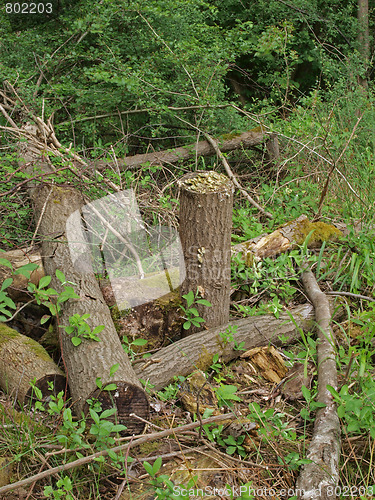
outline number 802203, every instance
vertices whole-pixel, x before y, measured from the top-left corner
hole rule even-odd
[[[52,14],[52,3],[32,3],[34,2],[28,3],[21,3],[17,2],[15,3],[6,3],[5,10],[6,14]]]

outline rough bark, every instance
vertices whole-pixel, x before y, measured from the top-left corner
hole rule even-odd
[[[65,376],[50,357],[43,347],[37,342],[0,323],[0,385],[1,389],[8,393],[22,405],[31,400],[33,394],[33,390],[30,384],[33,380],[36,386],[42,393],[43,399],[47,399],[51,395],[51,391],[48,384],[52,382],[53,388],[52,394],[57,395],[60,391],[65,391],[66,383]]]
[[[200,141],[200,142],[177,148],[163,151],[130,156],[123,159],[118,159],[116,166],[123,168],[133,168],[142,165],[155,165],[175,163],[184,160],[201,156],[215,155],[215,151],[208,141]],[[223,137],[220,143],[220,147],[223,152],[228,152],[237,149],[241,147],[246,149],[265,142],[268,140],[268,136],[262,127],[257,128],[233,137]],[[112,163],[96,161],[94,166],[98,169],[105,168]]]
[[[229,319],[230,293],[230,256],[233,197],[233,185],[228,178],[215,172],[189,173],[178,182],[181,188],[180,201],[180,237],[183,251],[186,270],[186,278],[181,287],[183,295],[191,291],[195,293],[198,289],[201,296],[212,304],[211,308],[200,304],[196,305],[200,317],[205,320],[204,327],[209,328],[227,323]],[[191,334],[202,329],[203,325],[199,327],[191,327],[186,334]]]
[[[79,416],[82,410],[87,411],[86,399],[95,398],[101,400],[103,409],[114,406],[109,399],[109,391],[99,391],[96,382],[100,377],[103,389],[108,383],[116,383],[117,389],[110,393],[117,409],[116,420],[127,426],[129,434],[142,432],[145,424],[129,415],[133,413],[147,419],[149,406],[147,398],[125,352],[122,347],[110,314],[92,270],[90,256],[84,255],[79,263],[72,261],[66,234],[66,223],[70,215],[76,212],[78,226],[80,222],[80,210],[84,202],[82,195],[71,187],[48,186],[42,184],[29,189],[33,203],[35,217],[39,224],[39,234],[43,240],[41,247],[45,272],[52,277],[51,287],[59,291],[63,290],[61,284],[54,275],[57,269],[63,272],[67,281],[75,284],[75,292],[79,295],[80,299],[65,301],[59,320],[59,332],[62,354],[75,410]],[[75,314],[91,314],[87,321],[91,329],[99,325],[104,325],[105,329],[100,333],[100,342],[83,339],[82,343],[76,347],[72,344],[71,338],[62,327],[69,325],[69,318]],[[28,148],[23,154],[24,160],[31,163],[33,167],[45,170],[49,167],[40,162],[39,151]],[[118,363],[118,369],[114,375],[110,377],[110,368]]]
[[[244,349],[249,349],[270,344],[281,345],[285,342],[278,337],[284,336],[286,345],[299,337],[299,329],[308,330],[313,324],[314,314],[312,305],[307,304],[296,307],[290,313],[282,313],[278,320],[272,315],[256,316],[229,322],[218,327],[211,328],[206,331],[198,332],[159,350],[156,354],[136,364],[135,371],[139,378],[149,382],[154,385],[155,390],[160,390],[171,382],[175,375],[187,376],[196,369],[206,370],[212,364],[213,356],[218,353],[223,363],[227,363],[239,356],[242,351],[234,350],[234,344],[244,342]],[[228,327],[233,329],[233,341],[227,342],[220,336],[220,332],[225,332]]]
[[[318,328],[318,345],[317,349],[318,359],[318,390],[317,401],[326,405],[317,411],[313,434],[306,457],[313,461],[304,466],[297,481],[298,497],[303,500],[312,500],[316,499],[331,500],[337,497],[335,493],[339,478],[340,434],[340,423],[332,394],[327,389],[328,384],[337,390],[337,372],[335,356],[335,341],[333,332],[330,326],[331,320],[328,298],[320,289],[311,270],[302,273],[302,280],[307,294],[315,308],[315,316]]]

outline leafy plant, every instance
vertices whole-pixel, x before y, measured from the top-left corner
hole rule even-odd
[[[72,335],[71,340],[74,346],[78,346],[82,343],[82,339],[100,342],[102,340],[96,335],[105,329],[105,325],[100,325],[96,327],[92,330],[86,321],[91,315],[87,313],[81,316],[77,313],[70,317],[69,318],[69,326],[64,326],[62,327],[68,335]]]
[[[186,331],[192,326],[198,327],[206,321],[198,315],[199,313],[196,307],[193,306],[198,303],[207,307],[211,307],[211,303],[208,301],[200,297],[199,290],[197,290],[195,294],[194,294],[193,290],[182,296],[186,301],[186,307],[179,305],[180,309],[183,311],[184,315],[185,322],[183,323],[183,327]]]
[[[131,340],[125,335],[123,335],[122,340],[122,346],[125,352],[128,354],[133,362],[136,357],[137,353],[133,348],[133,347],[146,345],[148,341],[145,339],[140,338],[129,341]]]

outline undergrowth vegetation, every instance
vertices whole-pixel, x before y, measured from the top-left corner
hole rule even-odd
[[[375,342],[375,98],[369,54],[363,54],[356,2],[301,2],[294,8],[284,2],[259,0],[247,6],[234,0],[216,2],[174,0],[99,2],[52,1],[55,11],[49,18],[0,14],[0,69],[2,76],[0,127],[0,266],[8,272],[0,284],[0,321],[22,331],[19,313],[38,308],[37,326],[43,328],[43,340],[52,338],[65,302],[80,298],[60,270],[55,273],[63,288],[60,293],[50,287],[50,275],[27,285],[29,308],[9,296],[9,288],[21,274],[28,280],[37,266],[31,263],[17,269],[1,252],[37,246],[41,242],[28,193],[31,183],[76,187],[91,202],[110,193],[103,179],[135,192],[145,227],[179,225],[179,179],[187,172],[212,170],[226,174],[217,157],[198,157],[176,163],[144,164],[136,169],[119,165],[125,156],[195,144],[207,133],[221,140],[252,129],[277,135],[280,155],[271,159],[264,146],[224,154],[239,183],[273,218],[262,215],[239,190],[235,191],[232,224],[232,246],[266,235],[301,215],[333,225],[341,231],[341,237],[308,249],[308,240],[279,255],[246,262],[240,253],[232,259],[230,313],[235,319],[268,314],[276,318],[307,301],[300,279],[302,265],[308,261],[323,292],[342,295],[339,307],[335,301],[332,325],[336,338],[335,352],[339,379],[337,388],[331,387],[341,424],[340,481],[336,497],[368,499],[375,495]],[[0,399],[0,487],[25,478],[37,477],[8,498],[100,499],[163,498],[175,499],[201,496],[250,499],[269,498],[270,487],[275,489],[274,498],[296,498],[292,487],[304,464],[317,410],[317,342],[314,332],[299,331],[299,341],[289,346],[286,338],[280,338],[282,363],[286,370],[299,370],[300,390],[288,392],[246,361],[243,344],[236,342],[230,326],[217,336],[221,346],[230,346],[244,356],[229,364],[216,355],[196,378],[203,377],[197,389],[190,378],[179,374],[160,391],[145,383],[151,405],[150,429],[156,433],[171,429],[171,433],[156,441],[123,436],[124,426],[116,420],[115,410],[104,410],[96,399],[90,399],[88,414],[74,415],[73,402],[62,392],[44,397],[34,383],[32,401],[20,408],[2,380]],[[189,291],[175,307],[179,316],[177,331],[154,343],[144,324],[143,332],[119,331],[123,349],[134,364],[150,356],[158,347],[193,327],[205,326],[196,306],[211,307],[199,289]],[[30,178],[18,154],[23,145],[13,121],[20,125],[36,116],[52,116],[61,146],[55,155],[46,152],[43,160],[51,166],[51,173]],[[101,342],[103,326],[88,327],[88,314],[71,316],[63,327],[76,347],[83,342]],[[237,428],[228,421],[209,420],[226,411],[238,415]],[[45,346],[63,369],[60,348],[57,340]],[[74,154],[85,159],[84,178],[76,173]],[[112,393],[116,388],[97,379],[98,390]],[[92,174],[95,161],[101,161],[97,174]],[[179,435],[178,428],[197,423]],[[25,103],[29,114],[24,117],[20,110]],[[119,313],[119,324],[127,319]],[[336,310],[345,310],[345,319]]]

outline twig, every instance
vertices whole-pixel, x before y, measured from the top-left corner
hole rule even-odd
[[[144,108],[142,109],[133,109],[129,110],[103,114],[92,116],[84,117],[76,119],[69,121],[65,121],[58,123],[61,125],[93,120],[115,116],[128,115],[133,114],[144,113],[148,113],[157,111],[157,108]],[[231,104],[222,104],[214,105],[208,104],[206,105],[197,105],[176,107],[174,106],[169,106],[165,109],[172,111],[184,111],[202,109],[219,109],[226,108],[231,106]]]
[[[213,139],[209,134],[205,133],[204,134],[207,140],[212,146],[220,159],[221,159],[223,165],[229,177],[233,183],[240,191],[252,205],[256,207],[262,214],[271,219],[273,218],[272,213],[268,212],[251,197],[247,192],[240,184],[237,180],[228,163],[225,157],[221,151],[215,139]]]
[[[342,157],[347,149],[351,141],[360,122],[364,114],[363,111],[361,115],[358,119],[351,133],[351,134],[346,143],[337,160],[332,163],[332,166],[329,172],[324,186],[321,195],[319,203],[318,210],[313,220],[314,221],[320,219],[323,205],[328,189],[329,182],[333,173],[336,168],[336,166],[340,161]]]
[[[267,217],[272,219],[273,218],[272,214],[264,210],[247,192],[240,184],[237,180],[230,167],[225,157],[221,151],[216,141],[208,134],[189,122],[177,116],[176,118],[192,127],[204,135],[209,143],[211,144],[218,156],[221,160],[226,171],[229,177],[233,183],[248,200],[248,201]]]
[[[375,299],[372,298],[364,295],[351,293],[352,292],[338,291],[329,291],[324,293],[326,293],[326,295],[339,296],[347,296],[360,299],[366,300],[371,302],[375,302]]]
[[[64,471],[68,470],[90,463],[99,457],[106,456],[111,452],[118,453],[142,444],[149,441],[154,441],[158,439],[163,438],[172,434],[180,434],[185,431],[193,429],[201,425],[200,422],[193,422],[183,426],[164,430],[160,432],[147,435],[135,439],[131,442],[112,448],[105,449],[85,457],[83,457],[72,462],[58,466],[25,479],[0,487],[0,494],[3,494],[9,491],[18,489],[34,482],[58,473]],[[237,418],[235,414],[231,413],[211,417],[203,420],[201,424],[205,425],[218,422],[224,420]]]

